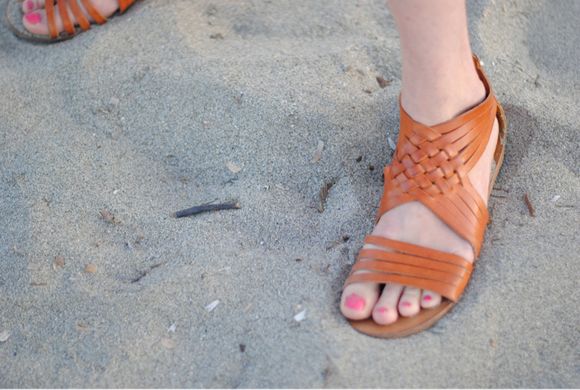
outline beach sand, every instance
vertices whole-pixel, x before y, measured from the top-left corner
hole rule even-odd
[[[393,153],[386,139],[397,140],[400,63],[397,31],[382,0],[271,1],[145,0],[123,15],[68,42],[45,46],[17,40],[3,25],[0,31],[0,387],[580,387],[579,363],[579,181],[580,1],[473,1],[468,3],[473,50],[480,55],[510,122],[506,162],[489,204],[493,218],[470,284],[458,306],[432,329],[402,340],[378,340],[354,332],[337,309],[342,285],[365,235],[369,233],[382,188],[382,169]],[[177,219],[171,213],[197,204],[237,199],[242,208]],[[319,191],[334,182],[322,206]],[[526,193],[536,213],[532,217],[524,199]]]

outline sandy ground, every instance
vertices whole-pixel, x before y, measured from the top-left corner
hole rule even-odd
[[[341,387],[579,387],[579,239],[580,182],[579,177],[580,1],[469,2],[470,26],[475,51],[481,55],[510,121],[507,161],[491,200],[493,219],[475,274],[460,304],[431,330],[403,340],[385,341],[362,336],[351,329],[337,309],[342,284],[365,234],[370,231],[381,188],[381,169],[391,158],[387,138],[396,139],[398,118],[396,99],[401,84],[397,33],[382,0],[269,1],[147,0],[107,24],[68,42],[50,46],[33,45],[16,39],[5,27],[0,28],[0,386]],[[182,219],[171,218],[173,211],[214,200],[238,199],[243,208]],[[334,180],[323,213],[317,209],[320,187]],[[522,197],[527,193],[536,211],[531,217]],[[312,161],[319,142],[325,143],[320,160]],[[377,75],[391,82],[384,89],[377,85]],[[100,210],[111,212],[115,220],[103,220]],[[305,310],[305,319],[298,323],[293,317]],[[205,307],[218,299],[219,303],[211,313]]]

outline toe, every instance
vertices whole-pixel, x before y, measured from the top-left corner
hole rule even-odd
[[[27,13],[37,9],[43,8],[46,1],[42,0],[24,0],[22,4],[22,12]]]
[[[432,308],[438,306],[441,302],[441,295],[429,290],[423,290],[422,294],[421,303],[421,307],[424,308]]]
[[[387,325],[395,322],[398,318],[397,304],[404,286],[397,284],[387,284],[383,290],[383,291],[373,310],[372,317],[375,322],[382,325]]]
[[[398,304],[398,309],[400,314],[405,317],[415,316],[420,310],[420,304],[421,290],[417,288],[413,287],[405,287]]]
[[[27,13],[23,16],[23,24],[26,29],[30,32],[34,34],[43,35],[49,35],[47,20],[45,10],[36,10],[31,12]]]
[[[353,283],[344,289],[341,300],[341,310],[344,316],[350,319],[357,320],[364,319],[370,317],[373,308],[378,298],[379,285],[371,283]]]

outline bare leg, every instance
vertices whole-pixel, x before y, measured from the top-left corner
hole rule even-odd
[[[460,0],[388,0],[400,34],[402,62],[402,105],[412,118],[427,125],[434,125],[450,119],[481,102],[485,96],[485,90],[474,69],[468,35],[465,3]],[[377,323],[388,324],[396,321],[399,316],[414,316],[422,309],[437,306],[442,300],[437,293],[394,284],[387,285],[381,293],[381,285],[370,283],[356,283],[345,288],[341,301],[341,310],[346,317],[353,319],[373,318]],[[383,215],[372,234],[457,254],[473,262],[474,254],[471,245],[458,236],[425,207],[416,201],[396,208]],[[470,179],[482,197],[486,200],[491,164],[498,133],[497,120],[486,151],[469,175]]]
[[[474,69],[468,35],[465,2],[460,0],[439,0],[435,1],[415,0],[390,0],[389,4],[400,33],[402,64],[402,104],[415,120],[430,125],[440,123],[457,115],[483,99],[485,91]]]

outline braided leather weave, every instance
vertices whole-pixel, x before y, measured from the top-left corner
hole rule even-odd
[[[498,112],[498,103],[482,70],[478,59],[474,56],[474,63],[487,91],[486,99],[477,106],[449,121],[435,126],[427,126],[415,121],[400,107],[400,128],[399,139],[393,160],[384,170],[385,186],[377,217],[402,204],[413,201],[421,202],[458,234],[472,244],[477,258],[480,251],[487,223],[489,218],[486,205],[472,185],[467,175],[482,155],[488,143],[494,120]],[[466,286],[472,271],[472,264],[462,257],[428,248],[369,235],[364,243],[376,245],[382,249],[362,249],[345,285],[360,282],[385,283],[396,283],[434,291],[453,301],[457,301]]]

